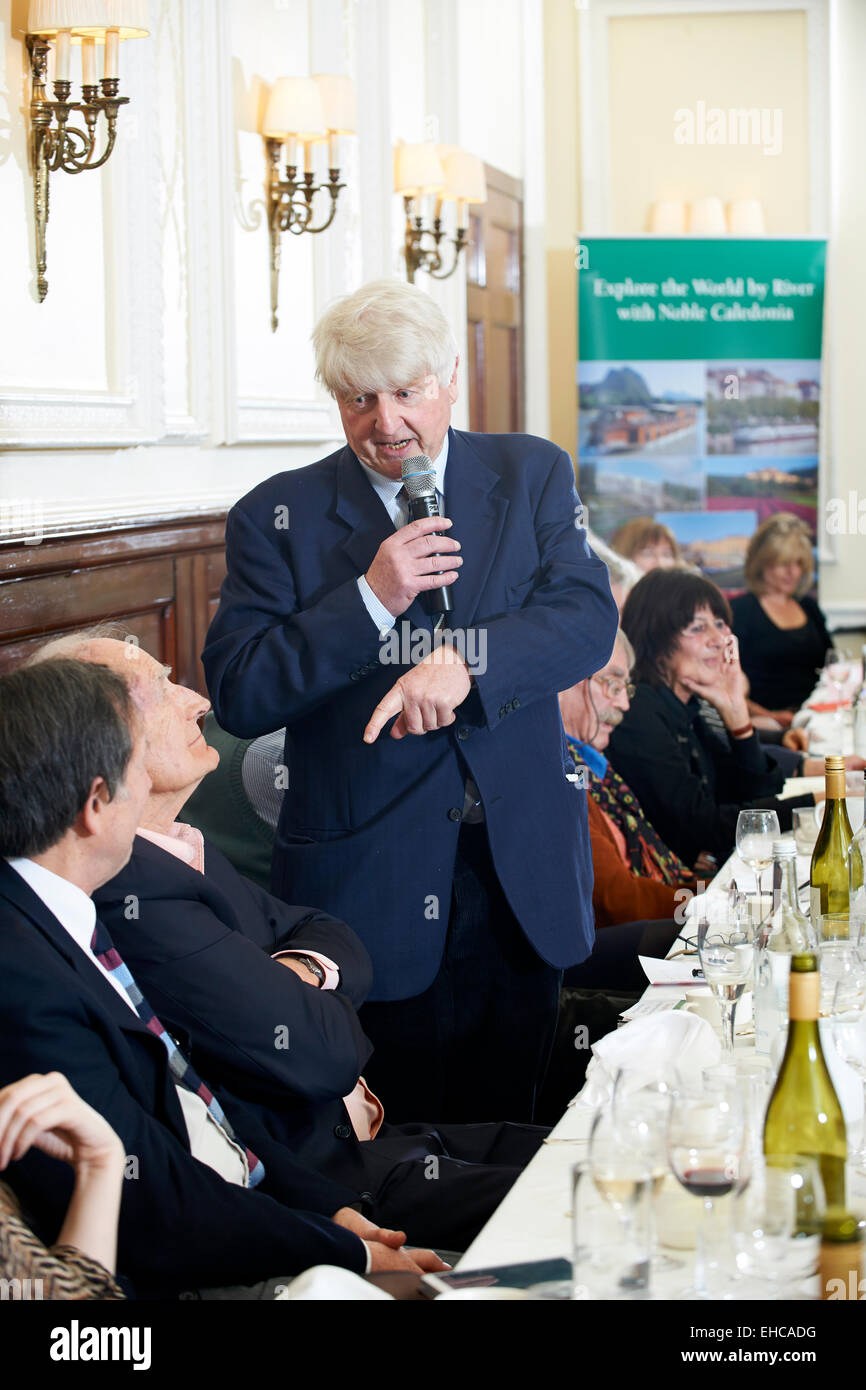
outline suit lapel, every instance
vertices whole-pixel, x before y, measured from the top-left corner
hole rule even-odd
[[[102,975],[97,966],[90,960],[39,897],[19,875],[4,862],[0,860],[0,891],[32,924],[39,933],[66,962],[114,1023],[124,1031],[142,1033],[158,1042],[132,1009],[126,1005],[115,990]]]
[[[508,500],[494,492],[500,476],[485,464],[473,445],[462,435],[451,429],[445,479],[445,511],[453,523],[450,534],[461,542],[463,562],[458,578],[452,587],[454,610],[447,620],[447,626],[465,628],[470,626],[477,612],[484,588],[497,551],[509,504]]]

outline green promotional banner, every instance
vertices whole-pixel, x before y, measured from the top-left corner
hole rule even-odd
[[[821,348],[826,243],[817,239],[586,238],[578,243],[579,358],[578,362],[580,490],[594,531],[610,542],[625,523],[646,516],[670,529],[685,559],[699,566],[729,593],[742,589],[745,549],[758,524],[774,511],[790,511],[807,523],[814,539],[817,507]]]

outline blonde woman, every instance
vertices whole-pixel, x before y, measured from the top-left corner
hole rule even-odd
[[[746,593],[732,601],[733,629],[739,641],[741,665],[750,682],[750,713],[759,715],[768,713],[785,727],[811,692],[831,642],[822,612],[815,600],[807,594],[815,574],[809,530],[799,518],[789,513],[776,513],[759,526],[749,544],[745,565]]]
[[[669,568],[681,561],[681,551],[671,529],[649,517],[640,517],[631,520],[620,526],[610,539],[610,546],[620,555],[633,562],[644,574],[655,568]]]

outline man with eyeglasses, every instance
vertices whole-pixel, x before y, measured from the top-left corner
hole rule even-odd
[[[640,988],[643,980],[637,954],[664,956],[677,933],[674,914],[683,894],[677,890],[695,885],[695,874],[665,845],[645,817],[634,794],[612,768],[604,753],[612,732],[620,722],[635,692],[629,678],[634,657],[628,638],[620,630],[609,663],[597,673],[560,694],[559,701],[567,743],[575,764],[577,778],[588,790],[589,824],[594,873],[593,905],[597,932],[595,949],[589,961],[568,974],[568,983],[587,987]]]

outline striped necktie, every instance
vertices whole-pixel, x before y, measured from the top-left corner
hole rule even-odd
[[[218,1101],[161,1023],[136,983],[129,969],[115,947],[105,926],[97,919],[91,940],[91,950],[102,965],[122,986],[142,1023],[163,1043],[168,1054],[170,1069],[176,1081],[201,1098],[213,1119],[233,1142],[244,1149],[249,1171],[248,1187],[252,1188],[257,1186],[265,1176],[264,1164],[239,1140]]]

